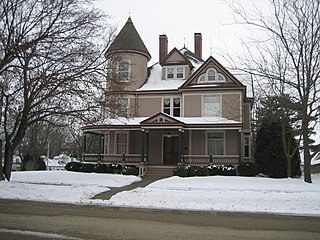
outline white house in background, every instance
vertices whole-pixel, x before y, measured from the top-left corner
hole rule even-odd
[[[124,110],[118,111],[118,115],[114,118],[106,115],[104,120],[92,125],[84,126],[82,129],[85,136],[92,134],[99,137],[99,152],[88,152],[86,146],[86,140],[84,140],[84,149],[83,160],[88,161],[112,163],[124,161],[128,164],[134,164],[147,167],[154,166],[175,166],[179,164],[189,164],[200,165],[212,163],[217,164],[237,164],[244,161],[251,161],[251,110],[253,99],[247,97],[246,88],[243,84],[213,57],[202,60],[202,33],[194,33],[194,53],[184,47],[180,49],[174,48],[168,53],[168,39],[166,35],[159,35],[159,62],[147,68],[151,56],[133,24],[130,17],[106,52],[106,57],[114,65],[113,74],[118,76],[117,84],[121,85],[124,90],[124,94],[119,100]]]

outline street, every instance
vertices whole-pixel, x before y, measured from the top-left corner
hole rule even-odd
[[[172,239],[176,240],[183,239],[197,239],[201,240],[212,239],[217,240],[221,239],[240,240],[260,239],[264,240],[279,239],[283,240],[320,239],[320,217],[288,216],[282,216],[267,214],[232,213],[214,212],[175,211],[122,208],[111,208],[103,206],[91,206],[36,202],[9,200],[2,200],[0,202],[0,239],[104,239],[123,240],[146,239],[151,240]]]

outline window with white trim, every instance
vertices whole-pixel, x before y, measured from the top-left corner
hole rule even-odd
[[[103,152],[104,154],[108,154],[109,148],[109,134],[104,134],[104,145],[103,143],[104,148]]]
[[[207,132],[207,154],[210,155],[224,155],[224,133],[222,132]]]
[[[169,115],[179,117],[181,113],[181,98],[179,97],[175,97],[171,98],[163,98],[163,112]]]
[[[203,98],[203,104],[202,115],[208,117],[222,116],[221,115],[221,96],[219,95],[204,95]]]
[[[204,83],[221,82],[226,82],[226,78],[223,74],[216,72],[218,71],[214,68],[209,68],[205,73],[199,76],[197,82],[200,83]]]
[[[128,133],[126,132],[117,132],[116,135],[116,153],[119,154],[125,154],[127,153],[128,139]]]
[[[131,78],[131,61],[129,60],[125,60],[120,62],[119,61],[117,70],[119,81],[122,82],[129,82]]]
[[[171,66],[169,67],[165,67],[166,75],[166,79],[185,79],[185,67],[183,66]]]

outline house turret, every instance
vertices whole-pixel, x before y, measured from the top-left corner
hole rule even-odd
[[[145,81],[147,77],[147,64],[151,57],[149,52],[136,29],[132,21],[131,17],[129,17],[126,23],[109,47],[106,52],[106,59],[113,61],[114,69],[118,74],[120,82],[126,83],[124,90],[129,91],[134,91],[140,87]]]

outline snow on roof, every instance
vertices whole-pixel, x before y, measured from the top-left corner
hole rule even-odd
[[[146,83],[140,88],[136,91],[160,90],[176,90],[186,81],[184,80],[178,79],[162,80],[162,69],[161,65],[158,63],[153,66],[152,66],[150,75]]]
[[[183,85],[183,83],[188,79],[177,79],[163,80],[162,77],[162,66],[158,63],[149,68],[151,69],[150,75],[145,84],[136,91],[140,91],[161,90],[178,90],[179,87]],[[193,66],[192,71],[191,69],[191,74],[195,72],[204,62],[196,58],[192,52],[185,48],[184,48],[180,50],[180,52],[185,55]]]
[[[225,118],[219,117],[172,117],[186,124],[240,124],[240,122],[238,121],[230,120]]]
[[[185,124],[197,124],[201,125],[210,124],[240,124],[240,122],[238,121],[230,120],[225,118],[219,117],[177,117],[169,116]],[[129,118],[119,117],[121,118],[113,119],[109,118],[99,122],[95,125],[101,125],[120,126],[139,126],[141,122],[149,118],[150,117],[143,117]]]
[[[129,126],[139,125],[143,120],[147,119],[147,117],[142,117],[130,118],[121,117],[117,118],[108,118],[98,122],[94,125],[109,125],[124,126],[128,125]]]

